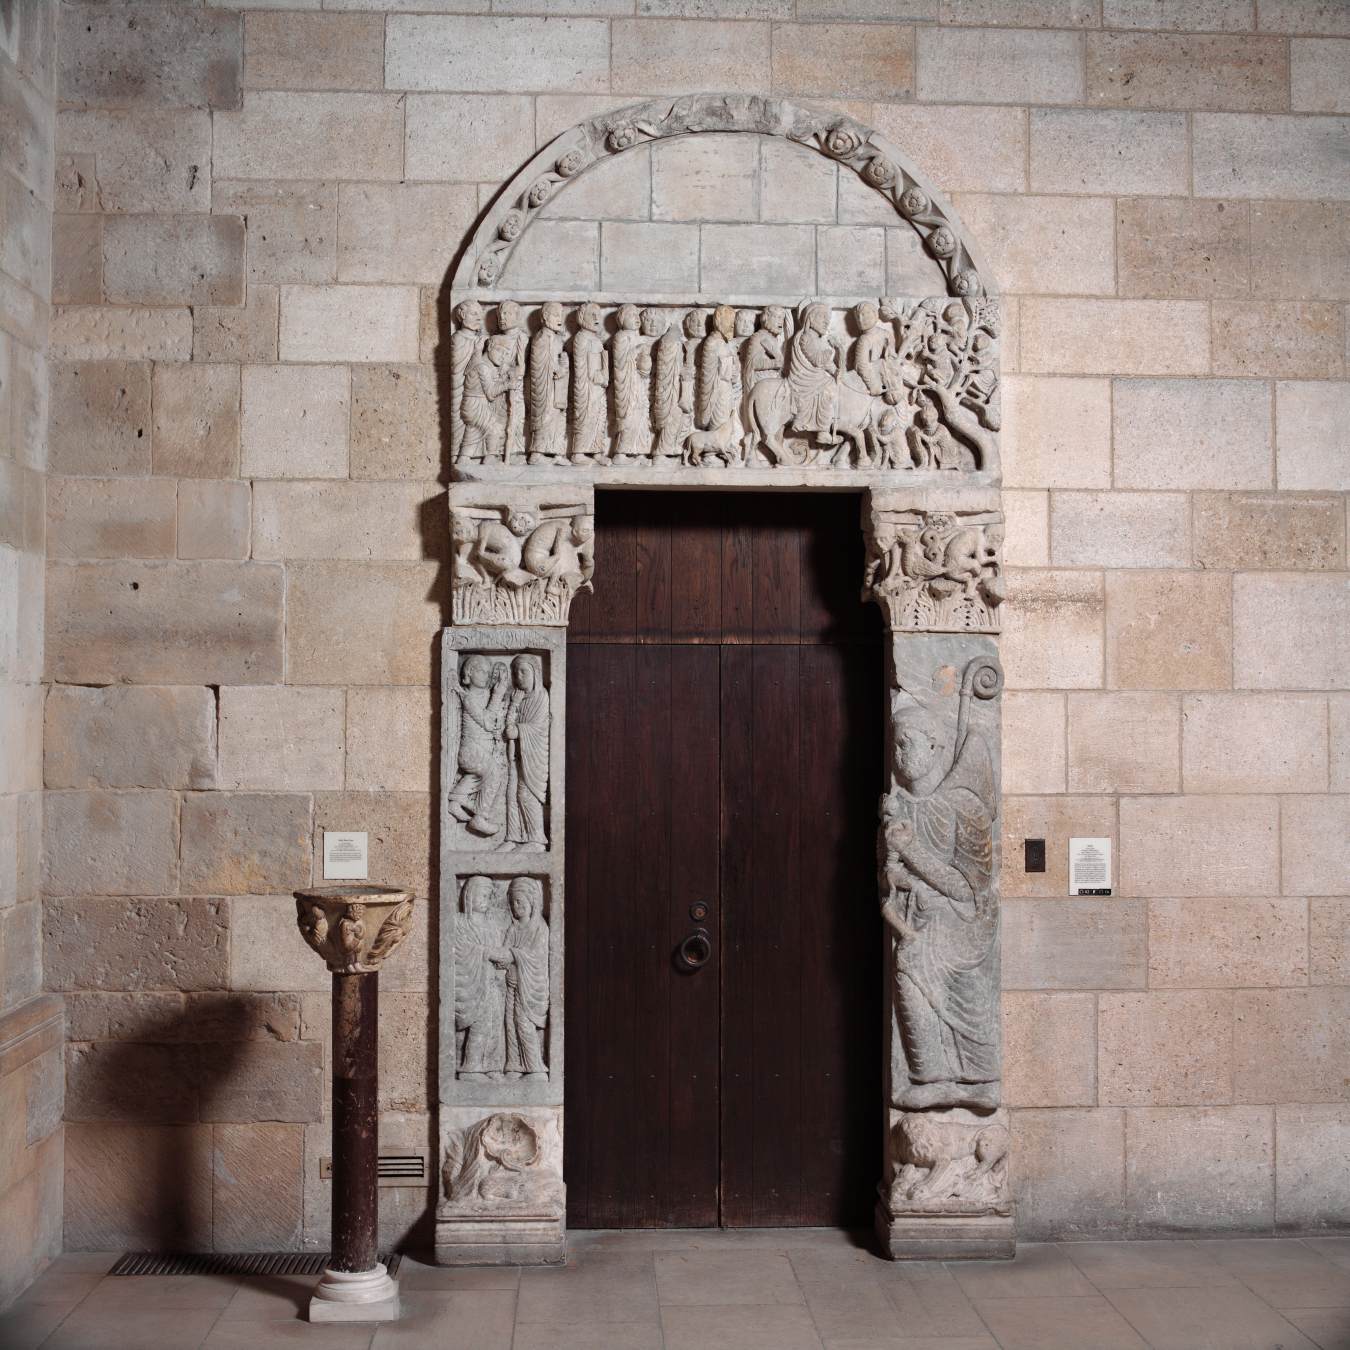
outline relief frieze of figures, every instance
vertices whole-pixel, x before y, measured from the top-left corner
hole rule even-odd
[[[866,300],[845,309],[815,299],[796,307],[692,306],[544,302],[533,307],[508,299],[489,307],[472,298],[456,305],[451,343],[451,434],[454,465],[460,475],[491,465],[619,465],[698,468],[778,466],[912,471],[958,475],[997,472],[999,308],[994,299]]]
[[[454,931],[456,1078],[468,1081],[535,1081],[548,1079],[547,1034],[550,1012],[550,931],[545,909],[544,881],[528,875],[506,879],[476,874],[462,880]]]

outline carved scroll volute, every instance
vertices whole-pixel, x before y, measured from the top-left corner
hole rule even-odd
[[[452,544],[452,616],[454,624],[537,626],[566,626],[573,597],[581,589],[590,589],[594,566],[594,492],[588,483],[556,489],[459,483],[449,489]]]
[[[896,632],[994,633],[1000,630],[1001,607],[1006,594],[1002,555],[1005,523],[996,492],[951,493],[939,492],[922,493],[899,491],[873,491],[865,509],[866,562],[862,597],[882,606],[888,628]]]

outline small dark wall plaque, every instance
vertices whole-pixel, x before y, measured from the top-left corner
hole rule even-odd
[[[1046,869],[1046,846],[1044,838],[1026,838],[1024,842],[1024,872],[1029,873],[1044,873]]]

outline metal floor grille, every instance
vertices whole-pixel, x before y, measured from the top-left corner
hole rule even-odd
[[[331,1254],[324,1252],[216,1253],[128,1253],[122,1255],[108,1273],[113,1276],[150,1276],[229,1275],[235,1276],[320,1275],[327,1266]],[[402,1262],[399,1254],[381,1253],[378,1258],[393,1276]]]

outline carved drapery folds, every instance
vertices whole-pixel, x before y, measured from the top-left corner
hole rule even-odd
[[[714,468],[815,468],[933,474],[940,479],[997,474],[999,309],[992,299],[867,300],[846,308],[815,299],[792,309],[783,306],[580,304],[463,301],[455,307],[451,354],[451,438],[454,469],[460,478],[494,466]]]
[[[555,1211],[562,1201],[563,1187],[555,1161],[547,1156],[541,1123],[520,1112],[495,1112],[447,1135],[442,1172],[442,1188],[448,1211],[469,1214],[512,1212],[538,1213]]]

